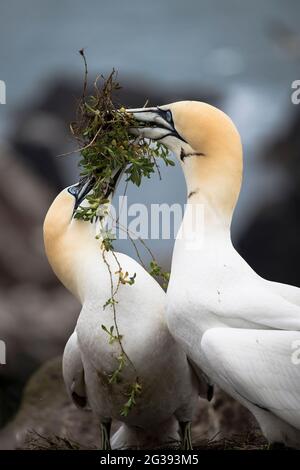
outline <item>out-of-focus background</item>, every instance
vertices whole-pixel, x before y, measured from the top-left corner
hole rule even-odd
[[[62,353],[64,345],[74,327],[80,306],[57,282],[46,261],[42,241],[42,222],[51,201],[61,188],[76,181],[78,156],[58,157],[76,147],[68,130],[69,122],[74,118],[76,101],[82,89],[83,65],[77,50],[85,48],[91,80],[99,73],[107,74],[115,67],[123,88],[118,99],[129,107],[142,106],[147,98],[152,105],[185,99],[203,100],[219,106],[233,118],[243,138],[245,162],[244,183],[234,221],[234,239],[237,249],[263,277],[300,286],[300,107],[291,103],[292,82],[300,77],[300,3],[296,0],[239,1],[235,0],[130,0],[47,1],[33,0],[6,0],[1,3],[0,22],[0,79],[6,82],[6,104],[0,105],[0,337],[7,344],[7,364],[0,366],[0,427],[5,428],[0,435],[0,446],[7,448],[22,444],[22,437],[29,428],[59,434],[75,425],[74,411],[63,394],[58,362],[51,363],[31,379],[20,406],[24,386],[31,375],[46,361]],[[128,202],[185,203],[185,186],[180,168],[170,169],[162,168],[162,181],[155,177],[143,184],[141,188],[129,187]],[[213,424],[209,432],[201,427],[204,437],[211,437],[212,430],[219,432],[221,423],[226,432],[248,430],[250,422],[242,410],[220,396],[206,411]],[[150,240],[149,244],[161,264],[169,268],[174,240]],[[135,256],[128,241],[123,241],[117,247]],[[80,429],[74,433],[80,441]]]

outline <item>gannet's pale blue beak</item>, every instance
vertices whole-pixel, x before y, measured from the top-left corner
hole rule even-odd
[[[79,182],[73,185],[68,188],[68,192],[73,196],[75,197],[75,198],[74,213],[89,193],[92,190],[95,183],[95,178],[86,177],[82,177]]]
[[[79,182],[69,187],[68,191],[75,199],[74,209],[73,214],[75,213],[78,208],[88,195],[93,189],[95,185],[96,181],[96,177],[85,176],[80,179]],[[104,192],[104,199],[109,198],[110,195],[113,194],[125,170],[123,167],[115,169],[112,173],[112,176],[110,180],[107,184],[106,192]]]
[[[131,128],[132,135],[133,134],[144,138],[148,138],[156,141],[165,139],[167,137],[172,136],[184,141],[184,140],[178,133],[175,128],[175,127],[171,110],[164,106],[165,107],[153,107],[145,108],[127,109],[126,111],[131,114],[132,114],[134,118],[142,124],[140,127],[135,127]]]

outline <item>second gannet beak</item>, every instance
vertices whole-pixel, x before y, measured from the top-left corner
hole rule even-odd
[[[73,185],[68,188],[68,192],[75,198],[75,202],[74,206],[73,215],[84,200],[87,196],[93,189],[96,183],[96,177],[86,176],[81,178],[79,182]],[[115,190],[118,185],[123,174],[125,170],[123,167],[117,169],[113,172],[112,177],[110,181],[107,185],[107,188],[103,195],[104,199],[108,199],[112,195],[114,194]]]
[[[75,200],[74,208],[73,215],[80,205],[84,200],[91,190],[92,190],[95,183],[95,178],[91,177],[82,177],[79,182],[69,187],[68,190],[69,193],[74,196]]]
[[[125,110],[134,117],[136,121],[140,122],[141,126],[134,127],[130,130],[132,134],[144,138],[148,138],[155,141],[161,141],[168,137],[174,137],[184,142],[186,141],[180,136],[175,127],[171,110],[166,105],[161,107],[155,107],[143,108],[129,109]]]

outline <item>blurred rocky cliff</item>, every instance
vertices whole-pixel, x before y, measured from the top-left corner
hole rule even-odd
[[[268,279],[294,285],[300,287],[300,162],[300,107],[294,106],[290,123],[286,128],[270,139],[261,150],[261,158],[271,171],[277,168],[282,176],[282,184],[278,187],[272,200],[262,201],[261,207],[252,220],[238,242],[237,247],[240,253],[259,274]]]
[[[70,294],[59,284],[49,267],[43,251],[42,223],[50,203],[60,189],[77,180],[77,156],[57,157],[75,147],[67,127],[75,116],[76,98],[81,92],[80,81],[63,79],[53,82],[39,99],[15,113],[10,134],[0,148],[0,215],[1,219],[0,242],[0,337],[7,344],[7,364],[0,367],[0,427],[6,426],[0,434],[0,448],[56,446],[60,448],[71,445],[69,439],[80,447],[92,447],[98,443],[98,429],[90,415],[75,409],[67,398],[62,381],[60,359],[47,361],[63,352],[64,346],[75,325],[80,307]],[[263,203],[236,244],[239,251],[257,272],[267,278],[300,286],[300,168],[299,164],[300,142],[300,112],[296,109],[291,124],[261,147],[261,159],[273,169],[278,166],[283,183],[274,200]],[[245,432],[257,427],[248,412],[218,390],[211,405],[201,400],[193,429],[196,440]],[[207,91],[181,90],[162,90],[161,95],[149,95],[150,86],[146,84],[122,90],[117,100],[131,107],[143,105],[147,96],[150,104],[165,103],[184,98],[204,100],[218,104],[220,97]],[[29,429],[37,433],[32,441]],[[21,396],[27,382],[21,406]]]
[[[1,281],[0,296],[0,337],[6,343],[7,353],[7,364],[0,367],[0,425],[4,424],[16,408],[23,385],[35,368],[45,360],[62,351],[63,346],[75,323],[80,308],[72,297],[58,284],[47,263],[43,250],[42,223],[48,207],[55,194],[59,183],[55,178],[55,173],[51,168],[46,149],[40,146],[40,160],[45,159],[46,171],[43,178],[30,167],[31,163],[18,148],[12,139],[6,146],[2,145],[0,149],[0,214],[1,220],[0,243],[0,277]],[[33,143],[27,142],[29,152]],[[21,136],[16,129],[16,135]]]

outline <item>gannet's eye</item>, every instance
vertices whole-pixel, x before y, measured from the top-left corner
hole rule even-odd
[[[167,122],[170,123],[172,123],[172,114],[170,110],[166,111],[165,117]]]
[[[77,183],[73,185],[68,188],[68,192],[73,196],[76,197],[80,189],[80,183]]]

